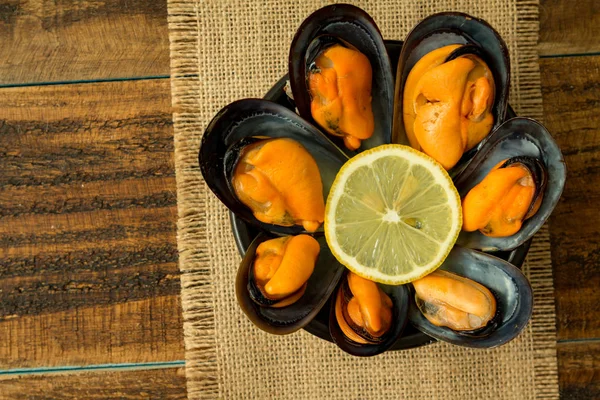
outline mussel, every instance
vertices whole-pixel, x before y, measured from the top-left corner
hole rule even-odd
[[[335,258],[328,249],[324,236],[311,237],[307,235],[280,238],[260,233],[252,242],[246,251],[237,272],[235,288],[238,302],[242,310],[257,327],[267,332],[275,334],[288,334],[304,327],[315,317],[333,293],[345,269]],[[279,266],[270,280],[263,279],[266,274],[262,271],[257,271],[257,257],[262,258],[258,263],[258,269],[268,269]],[[278,271],[286,277],[276,277]],[[269,280],[274,287],[268,289]],[[310,271],[313,261],[315,267]],[[281,256],[281,264],[277,261]],[[308,274],[308,279],[302,283]]]
[[[403,96],[403,121],[406,134],[412,147],[424,152],[439,162],[448,170],[456,164],[465,152],[476,146],[491,130],[494,120],[491,110],[493,105],[495,88],[493,75],[486,63],[479,56],[481,52],[477,46],[471,45],[448,45],[432,51],[421,58],[410,71],[405,84]]]
[[[412,283],[415,290],[415,301],[419,309],[430,322],[437,326],[444,326],[456,331],[474,331],[485,327],[496,314],[496,301],[492,293],[484,286],[474,281],[443,270],[438,270]]]
[[[285,235],[293,235],[316,230],[323,220],[325,198],[338,171],[347,160],[347,156],[321,132],[287,108],[269,101],[257,99],[245,99],[230,104],[218,113],[207,127],[202,140],[199,157],[201,172],[208,186],[227,207],[242,219],[265,231]]]
[[[284,307],[294,303],[303,295],[306,290],[308,280],[313,272],[320,250],[319,243],[313,237],[306,235],[299,235],[272,239],[262,242],[257,248],[253,266],[249,268],[248,289],[251,298],[260,305],[271,307]]]
[[[514,118],[507,121],[491,134],[463,172],[453,179],[463,201],[463,229],[456,243],[465,247],[487,251],[512,250],[529,240],[542,226],[556,205],[561,195],[566,177],[566,169],[564,160],[559,148],[548,131],[536,121],[525,118]]]
[[[260,140],[243,148],[233,174],[232,183],[235,193],[242,203],[249,207],[257,219],[262,222],[285,226],[302,225],[306,231],[313,232],[317,230],[324,218],[325,207],[322,192],[322,184],[318,165],[307,150],[299,143],[292,139],[286,138]]]
[[[347,338],[355,342],[364,344],[381,342],[385,335],[390,330],[392,319],[392,302],[389,296],[382,291],[376,283],[350,272],[337,294],[335,302],[336,316],[337,321],[342,331]]]
[[[494,256],[461,247],[456,245],[440,268],[432,274],[413,282],[413,294],[409,312],[409,318],[412,324],[429,336],[460,346],[484,348],[495,347],[510,341],[520,333],[530,319],[532,311],[532,291],[527,279],[520,270],[511,264]]]
[[[382,285],[361,277],[349,270],[340,283],[335,296],[332,300],[329,325],[330,333],[335,343],[343,350],[353,355],[368,356],[379,354],[393,345],[402,333],[405,324],[408,305],[408,292],[405,286],[390,286]]]
[[[494,29],[484,21],[462,13],[444,12],[426,18],[413,28],[405,40],[401,53],[396,74],[395,101],[393,128],[393,142],[412,146],[427,153],[437,160],[454,175],[461,171],[484,141],[484,137],[504,121],[507,107],[510,73],[510,63],[506,44]]]
[[[393,78],[390,63],[382,37],[375,23],[367,13],[352,5],[340,4],[328,6],[316,11],[303,22],[292,41],[289,58],[289,78],[294,100],[300,116],[313,123],[332,135],[341,136],[344,140],[333,139],[341,148],[360,151],[391,142],[391,117],[393,110]]]
[[[493,168],[483,180],[469,191],[462,201],[463,217],[463,230],[469,232],[478,230],[486,236],[499,237],[511,236],[519,231],[524,220],[531,218],[538,210],[541,204],[547,179],[545,166],[538,158],[518,156],[501,162]]]
[[[349,150],[355,150],[359,148],[362,140],[366,140],[372,136],[374,129],[374,119],[371,104],[372,71],[370,63],[367,57],[358,51],[338,44],[334,44],[322,50],[310,68],[308,76],[311,99],[311,114],[314,120],[329,134],[342,137],[345,145]]]

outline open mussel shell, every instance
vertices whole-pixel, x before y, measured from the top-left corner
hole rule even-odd
[[[508,342],[516,337],[528,323],[532,313],[533,300],[531,287],[527,279],[520,270],[513,265],[501,259],[473,250],[455,246],[440,268],[477,282],[490,290],[496,299],[496,313],[487,326],[476,331],[464,332],[458,332],[446,327],[440,327],[429,322],[419,309],[415,301],[414,289],[411,289],[411,300],[408,316],[411,323],[421,331],[432,337],[455,345],[478,348],[490,348],[499,346]]]
[[[384,335],[379,343],[369,344],[365,344],[357,343],[347,338],[342,331],[337,321],[336,314],[336,296],[338,292],[347,281],[346,276],[348,272],[346,272],[340,281],[331,300],[331,305],[329,317],[329,332],[333,340],[339,348],[351,355],[367,357],[376,355],[384,352],[393,346],[401,336],[407,321],[407,317],[409,305],[409,292],[406,285],[391,286],[378,283],[377,285],[389,296],[392,301],[392,323],[389,331]]]
[[[288,138],[299,142],[311,155],[318,165],[323,185],[323,199],[327,198],[331,186],[339,169],[349,158],[321,132],[284,106],[263,99],[243,99],[230,104],[224,108],[215,116],[206,129],[200,146],[199,161],[201,172],[208,186],[213,192],[231,211],[244,220],[265,231],[281,234],[297,234],[305,231],[299,225],[288,227],[265,223],[256,219],[251,210],[238,199],[231,184],[234,169],[243,147],[259,140],[274,138]]]
[[[311,98],[308,87],[307,78],[309,67],[323,50],[329,46],[336,43],[359,51],[369,59],[372,69],[372,106],[374,115],[375,129],[371,138],[364,140],[357,152],[391,142],[392,122],[390,117],[393,112],[394,88],[393,74],[385,45],[380,32],[372,18],[364,11],[354,6],[345,4],[327,6],[318,10],[312,14],[301,24],[292,41],[289,56],[289,79],[294,98],[300,116],[316,125],[311,113]],[[354,154],[344,146],[342,140],[335,138],[331,139],[349,154]]]
[[[566,165],[559,147],[544,126],[532,119],[517,117],[507,121],[489,136],[487,140],[465,170],[453,180],[462,199],[469,191],[483,180],[494,166],[503,160],[519,157],[531,157],[538,160],[544,169],[540,181],[546,178],[542,201],[540,208],[531,218],[525,220],[521,228],[516,234],[506,237],[488,237],[478,231],[470,232],[461,231],[457,243],[462,246],[485,251],[510,250],[515,249],[530,239],[541,228],[552,212],[559,200],[563,190],[566,178]]]
[[[505,43],[498,33],[486,21],[462,13],[454,12],[444,12],[429,16],[415,26],[405,39],[400,56],[396,73],[395,90],[395,100],[392,142],[410,145],[404,129],[403,112],[403,99],[405,82],[414,65],[424,56],[434,50],[452,44],[460,44],[467,45],[456,50],[450,57],[471,53],[477,55],[488,65],[494,77],[495,85],[495,93],[493,109],[494,123],[492,130],[504,122],[508,106],[508,95],[510,83],[510,62],[508,49]],[[484,138],[481,143],[463,155],[463,157],[450,172],[451,176],[461,170],[486,140]]]
[[[274,237],[260,233],[247,250],[238,269],[235,287],[237,300],[242,310],[253,323],[260,329],[269,333],[282,335],[292,333],[306,326],[317,314],[327,301],[335,289],[345,269],[335,258],[328,249],[324,236],[316,237],[321,249],[312,274],[307,283],[305,292],[297,301],[290,305],[280,308],[267,307],[259,305],[252,298],[248,289],[250,270],[253,266],[257,247],[261,243]]]

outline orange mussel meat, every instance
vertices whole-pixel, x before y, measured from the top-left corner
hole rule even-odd
[[[504,160],[495,166],[479,184],[472,188],[462,201],[463,215],[463,230],[468,232],[478,230],[486,236],[497,237],[505,237],[513,235],[520,230],[524,220],[533,216],[540,207],[544,193],[539,186],[542,182],[537,182],[538,178],[533,174],[531,168],[523,163],[517,162],[506,165],[508,160]]]
[[[330,134],[342,137],[347,148],[351,150],[359,149],[362,140],[370,138],[374,131],[374,118],[371,104],[372,74],[372,68],[367,57],[358,51],[336,44],[325,49],[316,59],[308,75],[309,87],[311,98],[311,114],[315,121]]]
[[[299,143],[291,139],[282,138],[262,140],[245,147],[235,168],[232,183],[235,193],[241,202],[250,208],[257,219],[262,222],[284,226],[302,225],[306,231],[312,232],[316,231],[323,221],[325,211],[322,180],[318,166],[311,154]]]
[[[297,235],[299,236],[277,238],[265,241],[258,246],[254,263],[249,290],[252,298],[259,304],[274,307],[283,307],[294,303],[304,294],[308,281],[314,270],[315,264],[320,252],[320,245],[313,237],[306,235]]]
[[[357,343],[366,344],[379,342],[390,329],[392,321],[392,301],[388,295],[381,290],[376,283],[349,272],[347,276],[347,281],[342,284],[336,298],[335,312],[337,321],[342,331],[347,338]]]
[[[489,134],[494,123],[492,109],[495,93],[494,79],[491,71],[484,61],[474,54],[465,54],[446,62],[451,53],[462,45],[449,45],[430,52],[420,59],[411,70],[406,81],[403,96],[403,117],[405,130],[411,146],[428,154],[447,169],[453,168],[464,153],[474,147]]]
[[[415,291],[416,304],[426,318],[434,325],[446,327],[458,331],[468,331],[475,330],[485,327],[494,316],[496,312],[496,301],[489,289],[474,281],[446,271],[438,270],[413,282]]]

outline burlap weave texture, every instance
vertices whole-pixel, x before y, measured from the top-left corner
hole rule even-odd
[[[535,303],[533,321],[519,338],[501,348],[490,350],[475,350],[440,344],[408,351],[388,353],[369,359],[359,359],[347,355],[334,346],[302,331],[282,338],[261,332],[250,323],[236,304],[234,289],[235,272],[239,261],[229,225],[227,211],[206,187],[199,172],[197,156],[202,132],[215,113],[229,102],[246,97],[261,97],[286,71],[289,45],[298,26],[311,12],[331,2],[311,0],[302,2],[282,0],[232,1],[169,0],[172,84],[175,130],[175,152],[179,214],[178,231],[187,364],[188,394],[191,398],[264,399],[558,399],[552,278],[547,228],[538,233],[524,269],[534,288]],[[353,1],[372,15],[386,39],[402,39],[419,20],[435,12],[451,10],[463,11],[485,19],[499,31],[509,46],[512,63],[511,103],[519,115],[542,118],[539,69],[537,62],[538,2],[522,0],[425,0]]]

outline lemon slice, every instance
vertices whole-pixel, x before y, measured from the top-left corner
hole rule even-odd
[[[380,146],[361,153],[348,161],[337,174],[327,200],[324,225],[327,242],[334,256],[345,266],[362,277],[383,283],[396,285],[410,282],[426,275],[440,266],[455,243],[462,225],[462,215],[460,197],[448,174],[441,165],[425,154],[406,146],[393,144]]]

